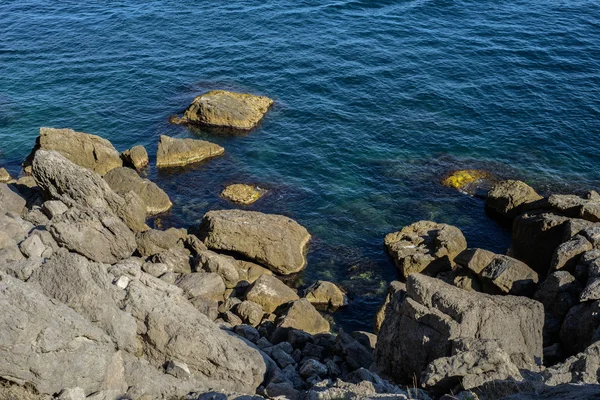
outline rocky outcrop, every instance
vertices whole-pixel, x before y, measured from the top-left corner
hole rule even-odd
[[[265,312],[273,312],[280,306],[291,301],[299,300],[299,298],[295,291],[273,276],[269,275],[261,275],[248,289],[245,295],[246,299],[258,304],[263,308]]]
[[[569,217],[579,218],[593,222],[600,222],[600,198],[593,196],[588,196],[591,198],[584,198],[574,195],[551,195],[548,199],[549,206],[553,209]]]
[[[34,149],[25,164],[29,164],[33,159],[37,150],[56,151],[77,165],[90,170],[102,176],[114,168],[121,167],[122,163],[119,153],[109,141],[98,136],[75,131],[71,129],[64,129],[46,128],[42,127]]]
[[[130,191],[135,192],[142,200],[146,206],[146,210],[147,214],[152,215],[162,213],[168,211],[172,205],[168,195],[159,187],[154,183],[147,179],[141,178],[136,171],[130,168],[120,167],[112,170],[105,175],[104,178],[114,192],[123,195]]]
[[[525,207],[542,199],[542,197],[535,190],[525,183],[521,181],[511,180],[507,180],[496,183],[487,194],[485,205],[487,209],[492,211],[497,214],[507,218],[512,219],[521,214]]]
[[[143,146],[139,145],[131,148],[121,153],[121,157],[125,166],[139,170],[148,165],[149,161],[148,155],[146,150]]]
[[[405,278],[414,273],[424,273],[430,275],[435,275],[440,272],[450,270],[453,264],[454,257],[466,248],[466,240],[460,230],[452,225],[440,224],[430,221],[419,221],[405,227],[401,231],[388,234],[385,238],[385,245],[387,250],[400,272]]]
[[[187,231],[184,229],[170,228],[164,231],[152,229],[136,234],[137,251],[138,251],[140,255],[145,257],[154,255],[170,249],[176,246],[187,238]]]
[[[198,253],[194,260],[194,267],[196,271],[212,272],[218,274],[223,280],[227,288],[234,288],[240,280],[240,275],[237,267],[237,263],[235,259],[231,257],[218,254],[209,250],[205,250]]]
[[[255,127],[261,120],[273,103],[273,100],[263,96],[257,96],[249,94],[232,92],[220,90],[215,90],[206,93],[195,98],[192,103],[186,110],[182,118],[171,118],[171,122],[178,123],[196,124],[244,130],[249,130]]]
[[[600,384],[598,372],[600,371],[600,342],[595,342],[580,353],[569,358],[562,363],[553,366],[543,371],[542,376],[545,384],[553,386],[568,383],[585,384]]]
[[[494,296],[461,290],[436,279],[420,274],[414,274],[408,277],[406,297],[400,304],[395,303],[388,306],[384,322],[379,333],[376,351],[376,364],[379,370],[399,381],[410,382],[413,376],[419,376],[431,362],[439,358],[451,356],[453,343],[458,340],[496,340],[498,347],[510,355],[511,361],[519,368],[534,368],[541,363],[542,351],[542,329],[544,321],[544,310],[540,303],[523,297],[505,296]]]
[[[235,203],[246,205],[252,204],[261,198],[265,191],[257,187],[245,184],[233,184],[228,186],[221,192],[221,196]]]
[[[328,333],[330,329],[329,322],[321,316],[312,304],[305,299],[301,299],[291,302],[285,311],[281,315],[276,323],[275,338],[285,338],[290,330],[300,330],[311,334]]]
[[[298,272],[306,266],[305,251],[311,236],[305,228],[293,220],[284,216],[249,211],[235,210],[223,210],[221,211],[211,211],[205,214],[202,224],[200,229],[205,237],[204,242],[208,248],[216,250],[233,252],[238,253],[267,267],[274,272],[285,275]]]
[[[116,194],[98,174],[76,165],[58,153],[48,151],[38,150],[34,158],[32,171],[36,182],[49,199],[62,201],[66,205],[70,207],[78,206],[112,214],[122,219],[125,224],[136,233],[148,229],[145,220],[146,213],[144,204],[138,196],[130,192],[124,197]]]
[[[220,155],[224,153],[224,148],[216,144],[205,141],[193,139],[179,139],[161,135],[159,140],[156,164],[158,168],[167,167],[185,166],[185,165],[199,162]]]
[[[335,309],[341,307],[348,306],[348,299],[346,295],[338,286],[331,282],[325,281],[317,281],[305,290],[304,296],[311,304],[322,307]]]
[[[40,393],[54,394],[66,387],[81,387],[87,395],[102,390],[114,389],[123,392],[127,389],[124,380],[122,359],[108,335],[66,305],[50,300],[32,286],[4,274],[0,272],[0,335],[2,342],[0,349],[0,376],[18,383],[27,382],[34,386]]]
[[[12,212],[17,214],[22,215],[25,210],[26,204],[26,200],[21,197],[16,191],[12,190],[11,186],[1,183],[0,184],[0,212],[4,213],[8,212]]]
[[[529,295],[533,293],[538,282],[538,274],[522,262],[506,255],[499,255],[489,251],[475,248],[476,249],[468,249],[460,253],[455,259],[456,263],[468,269],[476,274],[482,283],[484,291],[491,294],[500,294]]]

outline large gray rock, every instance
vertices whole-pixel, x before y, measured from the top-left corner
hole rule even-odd
[[[148,155],[146,150],[143,146],[139,145],[131,148],[121,153],[121,157],[125,166],[128,166],[137,170],[141,169],[149,164],[149,160]]]
[[[276,322],[276,329],[274,337],[278,339],[287,338],[289,330],[300,330],[309,333],[313,335],[323,333],[328,333],[330,330],[330,324],[315,308],[312,304],[305,299],[300,299],[290,303],[288,308],[281,315]]]
[[[594,196],[586,199],[575,195],[551,195],[548,200],[550,207],[559,212],[570,217],[581,218],[593,222],[600,222],[600,199]]]
[[[240,275],[237,267],[237,263],[235,259],[229,256],[221,255],[209,250],[200,251],[194,260],[195,271],[213,272],[218,274],[223,280],[227,288],[234,288],[240,280]]]
[[[465,291],[447,284],[437,279],[420,274],[413,274],[408,278],[406,297],[399,303],[393,302],[388,305],[384,322],[378,336],[375,361],[378,369],[398,381],[411,382],[413,376],[420,376],[430,362],[438,358],[451,356],[452,346],[455,341],[462,339],[496,340],[500,348],[510,355],[511,361],[520,368],[534,368],[541,363],[542,351],[542,331],[544,320],[544,310],[540,303],[523,297],[505,296],[495,296]]]
[[[42,127],[33,152],[29,159],[39,150],[56,151],[74,163],[97,173],[103,175],[112,169],[122,166],[122,161],[118,152],[109,141],[98,136],[93,135],[80,132],[76,132],[71,129],[59,129]]]
[[[123,393],[126,389],[121,353],[116,351],[113,343],[105,333],[66,305],[50,299],[30,285],[0,273],[0,335],[2,342],[0,349],[0,376],[11,381],[20,383],[29,382],[41,393],[54,394],[67,387],[80,387],[88,394],[102,390],[117,390]]]
[[[145,257],[154,255],[178,246],[179,242],[185,240],[187,236],[187,231],[184,229],[170,228],[164,231],[152,229],[142,232],[136,234],[137,249],[141,256]]]
[[[317,281],[305,290],[305,298],[314,305],[324,307],[336,309],[336,308],[343,307],[348,305],[348,299],[346,295],[338,286],[331,282],[325,281]]]
[[[392,304],[401,304],[406,294],[406,287],[405,283],[398,281],[392,281],[388,286],[387,292],[386,296],[374,318],[374,332],[378,334],[384,321],[387,312],[388,306],[392,307]]]
[[[169,249],[155,255],[150,258],[153,263],[160,263],[166,265],[170,272],[179,273],[191,273],[190,257],[190,253],[187,249],[180,247],[173,247]]]
[[[143,231],[149,229],[145,223],[146,211],[142,200],[132,192],[123,197],[115,193],[99,175],[75,164],[56,152],[38,150],[35,155],[32,172],[36,182],[49,198],[55,200],[60,200],[69,207],[78,206],[82,208],[88,208],[111,213],[121,218],[128,227],[135,232]]]
[[[489,251],[481,249],[467,249],[459,254],[455,259],[456,263],[465,267],[477,274],[483,284],[484,289],[491,294],[504,294],[525,295],[533,293],[538,282],[538,274],[521,261],[505,255],[499,255]]]
[[[430,221],[419,221],[405,227],[401,231],[388,234],[385,238],[385,245],[387,250],[400,272],[405,278],[414,273],[425,273],[429,275],[435,275],[440,272],[450,270],[453,265],[454,257],[467,248],[467,244],[463,234],[458,228],[445,224],[440,224]]]
[[[172,206],[169,196],[159,187],[153,182],[147,179],[141,178],[135,170],[125,167],[120,167],[109,171],[104,177],[105,181],[108,183],[112,190],[121,195],[125,195],[129,191],[135,192],[142,200],[146,206],[146,211],[150,216],[168,211]]]
[[[199,297],[211,300],[222,301],[226,287],[221,277],[215,273],[198,272],[194,273],[184,274],[178,279],[176,283],[178,287],[182,288],[188,297],[191,298]]]
[[[569,358],[562,363],[553,366],[543,371],[542,376],[545,384],[553,386],[568,383],[587,384],[599,384],[600,360],[600,342],[595,342],[581,352]]]
[[[512,248],[515,257],[523,261],[540,275],[545,275],[549,269],[553,255],[556,249],[564,240],[565,233],[569,219],[563,216],[546,212],[529,212],[519,216],[513,221],[512,232],[513,239]]]
[[[486,208],[492,210],[500,215],[511,219],[520,214],[526,205],[533,203],[542,199],[542,196],[536,193],[534,189],[522,181],[512,180],[505,180],[495,184],[488,193],[486,199]]]
[[[16,191],[12,190],[11,186],[7,185],[3,183],[0,183],[0,212],[3,213],[8,212],[12,212],[17,214],[22,215],[25,209],[26,204],[26,200],[21,197]]]
[[[600,386],[596,385],[583,385],[563,384],[565,385],[553,386],[543,386],[537,390],[525,391],[518,389],[516,394],[501,397],[499,400],[571,400],[575,399],[580,400],[597,400],[600,396]]]
[[[73,207],[63,214],[56,217],[48,224],[48,229],[58,244],[82,255],[94,261],[111,264],[131,256],[136,248],[135,236],[123,222],[116,216],[105,211],[99,211],[92,209],[84,209]]]
[[[582,351],[592,343],[600,339],[600,336],[597,331],[600,326],[600,301],[591,301],[576,305],[570,309],[565,318],[560,331],[561,344],[563,349],[567,355],[573,355]]]
[[[265,214],[251,211],[235,210],[221,210],[219,211],[211,211],[205,214],[201,228],[206,236],[204,242],[208,248],[235,252],[266,266],[274,272],[285,275],[294,273],[303,269],[306,264],[305,254],[307,245],[311,237],[307,230],[292,219],[279,215]]]
[[[236,336],[227,334],[200,312],[182,296],[180,289],[143,273],[143,280],[132,279],[127,288],[127,296],[124,300],[124,311],[129,312],[138,322],[138,335],[144,338],[143,345],[147,360],[155,367],[160,367],[172,359],[187,364],[192,378],[205,383],[207,387],[217,387],[227,390],[253,393],[263,380],[266,368],[261,354]]]
[[[156,164],[158,168],[165,167],[170,167],[183,166],[188,164],[195,163],[220,155],[224,153],[224,148],[211,142],[188,138],[184,139],[172,138],[161,134],[159,141]]]
[[[243,93],[239,93],[221,90],[214,90],[196,97],[191,104],[186,110],[182,118],[171,118],[171,122],[176,123],[197,124],[225,128],[230,128],[242,130],[249,130],[255,127],[260,121],[273,103],[273,100],[266,97]]]
[[[70,253],[63,249],[53,256],[41,269],[37,269],[30,281],[38,284],[46,296],[53,298],[64,303],[76,311],[84,315],[97,326],[109,334],[120,349],[126,350],[134,354],[138,351],[138,344],[136,334],[136,322],[131,315],[121,311],[117,303],[125,297],[125,293],[112,283],[114,278],[109,275],[106,265],[91,262],[79,255]]]
[[[572,269],[578,264],[579,258],[583,253],[593,249],[593,245],[581,234],[577,234],[567,241],[559,245],[554,252],[551,262],[551,270]]]
[[[275,277],[267,274],[265,274],[256,280],[248,289],[245,295],[246,299],[258,304],[263,308],[265,312],[270,313],[274,311],[283,304],[300,299],[297,294],[297,293]]]

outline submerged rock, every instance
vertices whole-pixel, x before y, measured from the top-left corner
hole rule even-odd
[[[146,206],[146,212],[150,215],[158,214],[169,210],[172,205],[168,195],[157,185],[149,180],[141,178],[135,170],[125,167],[120,167],[109,171],[104,177],[105,181],[108,183],[112,190],[119,194],[123,195],[130,191],[135,192],[143,201]]]
[[[112,169],[122,166],[122,161],[119,153],[109,141],[98,136],[80,132],[76,132],[71,129],[59,129],[42,127],[34,149],[32,153],[25,162],[26,165],[34,158],[35,154],[39,149],[58,152],[75,164],[88,169],[102,176]]]
[[[157,167],[168,167],[183,166],[189,164],[195,163],[223,154],[225,150],[220,146],[211,142],[187,138],[185,139],[172,138],[161,134],[158,146],[157,158],[156,163]]]
[[[254,186],[243,184],[233,184],[228,186],[221,192],[221,196],[235,203],[246,205],[252,204],[261,198],[264,193],[264,190]]]
[[[146,150],[143,146],[139,145],[131,148],[121,153],[121,157],[125,166],[133,168],[137,170],[141,169],[149,164],[149,160],[148,155]]]
[[[484,197],[490,188],[493,182],[491,174],[489,172],[481,170],[458,170],[449,174],[441,181],[442,185],[458,190],[464,193],[480,197]]]
[[[511,180],[507,180],[496,183],[488,193],[486,199],[486,207],[500,215],[510,219],[512,219],[521,213],[524,207],[542,199],[542,197],[535,190],[525,183],[521,181]]]
[[[224,251],[236,252],[269,268],[274,272],[284,275],[295,273],[303,269],[306,264],[305,253],[307,245],[311,237],[307,230],[295,221],[282,215],[265,214],[257,212],[237,210],[220,210],[207,212],[203,219],[200,229],[205,236],[204,242],[208,248]]]
[[[192,103],[186,110],[182,118],[171,118],[171,122],[178,123],[196,124],[244,130],[249,130],[255,127],[261,120],[273,103],[273,100],[263,96],[257,96],[249,94],[232,92],[220,90],[214,90],[201,95],[195,98]]]
[[[385,238],[385,247],[400,271],[405,278],[414,273],[423,273],[434,275],[443,271],[450,270],[453,264],[454,257],[467,248],[466,240],[460,230],[452,225],[440,224],[430,221],[419,221],[405,227],[401,231],[388,234]]]

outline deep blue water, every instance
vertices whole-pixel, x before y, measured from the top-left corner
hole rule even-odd
[[[301,286],[320,278],[338,281],[350,292],[351,306],[333,316],[349,329],[371,329],[371,319],[389,281],[397,276],[383,249],[383,235],[421,218],[453,223],[463,230],[470,245],[503,252],[510,244],[510,232],[485,216],[482,201],[440,186],[439,179],[455,168],[487,168],[500,176],[523,179],[541,191],[577,191],[600,187],[600,2],[577,0],[538,0],[290,1],[168,2],[164,1],[60,2],[3,0],[0,4],[0,164],[15,173],[32,147],[40,126],[67,127],[109,138],[120,151],[141,143],[154,155],[159,134],[207,139],[225,146],[226,155],[200,166],[166,172],[151,167],[147,174],[168,192],[176,206],[161,219],[162,226],[196,224],[207,210],[232,206],[218,197],[227,183],[254,182],[270,189],[269,196],[248,208],[287,215],[304,224],[314,236]],[[167,116],[182,111],[197,94],[216,87],[267,95],[277,102],[260,128],[243,137],[227,137],[168,124]]]

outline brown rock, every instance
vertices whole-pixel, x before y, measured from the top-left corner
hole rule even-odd
[[[220,155],[224,153],[224,149],[219,145],[205,141],[193,139],[179,139],[161,135],[158,146],[157,159],[156,163],[157,167],[168,167],[183,166],[189,164],[198,162]]]
[[[281,305],[291,301],[298,300],[299,298],[295,291],[273,276],[265,274],[256,280],[249,288],[245,295],[246,299],[258,304],[262,306],[265,312],[269,313],[274,311]]]
[[[123,152],[121,155],[124,165],[138,170],[148,165],[149,161],[148,155],[146,150],[143,146],[139,145],[131,148]]]
[[[305,297],[311,304],[316,305],[335,308],[343,307],[348,305],[348,299],[346,295],[338,286],[331,282],[325,281],[318,281],[305,290]]]
[[[261,198],[264,193],[264,190],[254,186],[243,184],[233,184],[228,186],[221,192],[221,196],[235,203],[246,205],[252,204]]]
[[[278,320],[276,324],[277,328],[275,334],[278,337],[287,337],[287,332],[291,329],[300,330],[311,334],[328,333],[330,329],[329,323],[321,315],[307,299],[300,299],[292,302],[286,311]]]
[[[486,207],[503,216],[512,219],[521,213],[523,205],[530,204],[543,198],[536,193],[534,189],[522,181],[510,180],[506,180],[496,183],[489,192],[486,198]]]
[[[0,183],[4,183],[8,182],[12,179],[10,175],[5,168],[0,168]]]
[[[266,97],[220,90],[214,90],[206,93],[195,98],[192,103],[186,110],[182,118],[173,118],[170,122],[181,123],[197,124],[245,130],[249,130],[255,127],[261,120],[273,103],[273,100]]]
[[[149,215],[157,214],[168,211],[172,205],[168,195],[163,190],[150,180],[141,178],[135,170],[125,167],[115,168],[107,173],[104,177],[105,181],[108,183],[112,190],[121,195],[123,195],[130,191],[135,192],[143,201],[146,206],[146,210]]]

